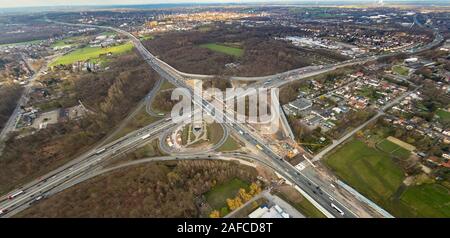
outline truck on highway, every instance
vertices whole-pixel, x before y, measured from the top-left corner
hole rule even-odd
[[[150,137],[150,134],[147,134],[141,137],[142,140],[146,139]]]
[[[22,190],[19,191],[13,194],[8,197],[9,199],[13,199],[18,196],[24,193],[24,191]]]
[[[337,211],[338,211],[341,216],[344,216],[345,214],[342,210],[338,208],[335,204],[331,203],[331,207],[335,209]]]

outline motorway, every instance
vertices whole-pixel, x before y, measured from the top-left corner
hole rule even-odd
[[[202,154],[183,155],[173,156],[164,156],[147,158],[134,161],[130,161],[113,167],[103,168],[104,167],[99,160],[101,158],[93,159],[90,164],[85,164],[82,166],[73,166],[73,175],[70,175],[70,180],[64,181],[56,181],[60,177],[69,176],[56,174],[50,178],[55,181],[51,186],[50,183],[40,186],[44,189],[36,194],[32,188],[25,190],[23,197],[17,198],[17,205],[9,206],[7,214],[3,214],[3,218],[11,217],[18,213],[39,202],[68,188],[87,180],[95,177],[118,169],[140,164],[145,163],[161,161],[186,160],[196,160],[200,159],[207,160],[244,161],[247,163],[254,163],[252,162],[247,162],[253,159],[250,157],[246,158],[236,159],[232,154],[226,155],[227,154],[220,156],[207,154],[202,153]],[[85,172],[80,173],[81,169]],[[149,137],[150,140],[155,137]]]
[[[55,188],[86,172],[97,164],[108,158],[114,157],[139,146],[145,143],[151,138],[175,126],[170,120],[164,119],[148,126],[133,132],[95,151],[88,152],[66,165],[44,177],[44,179],[36,180],[13,192],[9,193],[9,195],[13,194],[18,191],[24,192],[10,200],[7,195],[0,200],[0,209],[8,211],[7,215],[16,209],[21,209],[37,199],[40,195],[45,194]],[[346,207],[328,192],[324,190],[315,182],[303,174],[276,154],[271,149],[258,133],[245,124],[231,123],[226,123],[225,126],[241,135],[241,139],[254,146],[261,148],[260,154],[272,168],[288,180],[298,186],[316,202],[322,209],[326,209],[334,217],[356,217],[352,210]],[[110,27],[98,26],[93,26],[115,31],[130,37],[136,48],[153,69],[160,74],[162,78],[166,79],[176,86],[188,89],[191,93],[191,95],[195,95],[190,87],[186,83],[185,78],[176,70],[164,62],[153,56],[141,43],[138,39],[131,34],[123,30]],[[278,75],[263,82],[257,82],[270,87],[278,87],[298,79],[308,77],[337,69],[338,68],[378,59],[374,56],[365,59],[355,60],[329,66],[321,67],[310,72],[304,69],[299,69],[305,71],[293,71],[297,73],[301,72],[301,76],[294,76],[292,72],[287,74],[286,78],[283,79]],[[227,115],[220,112],[213,113],[214,105],[203,99],[200,95],[197,99],[194,97],[193,103],[211,115],[218,117],[222,116],[226,119]],[[87,26],[93,25],[74,24],[68,25]],[[190,117],[192,113],[185,116]]]
[[[174,125],[170,120],[164,119],[133,132],[94,151],[86,153],[70,163],[36,180],[9,194],[10,195],[18,191],[24,191],[21,195],[13,199],[8,199],[9,196],[3,196],[0,200],[0,206],[1,210],[6,210],[8,213],[20,208],[20,207],[30,203],[40,196],[46,194],[50,191],[59,186],[87,171],[106,159],[109,159],[131,150],[147,142],[164,131],[171,129]]]

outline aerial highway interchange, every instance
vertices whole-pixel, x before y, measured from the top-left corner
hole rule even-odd
[[[248,155],[215,153],[186,155],[172,155],[161,158],[154,158],[154,160],[200,159],[220,159],[220,157],[243,159],[270,167],[288,181],[297,186],[313,204],[328,217],[382,217],[386,215],[364,203],[350,202],[336,190],[332,189],[335,185],[330,181],[322,180],[311,167],[307,174],[297,169],[277,154],[263,136],[249,124],[243,123],[224,123],[223,126],[227,132],[232,133],[246,143],[256,149],[257,156]],[[165,117],[160,120],[133,132],[105,145],[95,147],[60,168],[9,193],[1,197],[0,201],[1,217],[10,217],[39,201],[66,188],[99,174],[105,161],[110,160],[122,154],[133,150],[177,126],[170,118]],[[157,72],[163,79],[178,87],[187,89],[192,95],[196,93],[187,83],[188,80],[199,78],[208,78],[208,76],[182,73],[155,56],[143,46],[140,40],[130,33],[118,28],[94,25],[76,24],[49,21],[49,23],[83,27],[90,26],[114,31],[128,37],[151,68]],[[295,81],[332,71],[344,67],[376,60],[387,55],[381,55],[358,59],[354,59],[334,64],[302,68],[270,76],[247,78],[251,83],[247,87],[277,88]],[[373,118],[335,142],[330,147],[313,157],[308,152],[303,151],[305,158],[310,159],[314,162],[321,159],[321,157],[381,115],[388,109],[416,90],[412,90],[393,100],[381,110]],[[195,95],[193,103],[201,109],[184,116],[188,118],[197,113],[205,113],[219,117],[228,117],[222,111],[214,110],[215,106],[200,95]],[[435,31],[435,40],[426,46],[404,50],[398,53],[414,54],[434,47],[442,42],[443,38],[439,33]],[[17,113],[12,114],[10,121],[14,121]],[[155,93],[150,93],[147,100],[151,100]],[[237,80],[247,80],[243,77],[236,77]],[[249,95],[245,94],[236,97],[244,97]],[[4,138],[5,132],[1,132]]]

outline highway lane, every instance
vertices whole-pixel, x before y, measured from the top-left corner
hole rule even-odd
[[[262,148],[261,153],[269,157],[273,167],[278,168],[279,173],[290,180],[304,191],[325,209],[327,210],[336,217],[355,217],[355,215],[329,194],[321,189],[317,184],[307,177],[286,161],[270,149],[264,142],[259,140],[258,137],[251,135],[249,131],[245,128],[244,128],[239,124],[233,124],[234,128],[242,132],[241,137],[246,139],[245,140],[256,147],[257,145]],[[344,216],[330,206],[333,203],[338,206],[342,210],[344,211]]]
[[[68,172],[73,172],[73,175],[69,175],[65,173],[60,176],[56,175],[50,179],[55,179],[59,177],[64,178],[61,182],[48,186],[42,186],[38,192],[32,193],[26,190],[25,197],[21,200],[17,200],[13,205],[9,207],[7,213],[2,216],[5,218],[10,217],[44,199],[60,192],[85,180],[97,171],[103,168],[105,162],[109,161],[144,144],[158,137],[156,133],[145,139],[143,139],[129,143],[125,146],[115,150],[116,153],[112,152],[106,153],[102,155],[98,155],[94,162],[88,165],[86,163],[90,161],[85,161],[77,167],[71,167]],[[48,180],[44,180],[45,184],[48,184]]]
[[[145,104],[146,102],[146,112],[150,115],[154,117],[164,117],[164,115],[160,115],[160,114],[153,111],[152,107],[152,103],[160,88],[164,81],[164,79],[159,79],[153,88],[150,92],[146,97]]]

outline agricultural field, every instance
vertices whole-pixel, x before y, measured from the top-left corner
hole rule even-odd
[[[237,57],[241,57],[243,55],[244,51],[243,49],[232,47],[227,46],[215,43],[207,43],[209,44],[204,44],[200,45],[200,47],[210,49],[210,50],[230,55]]]
[[[401,201],[413,210],[409,211],[417,216],[424,217],[450,217],[450,193],[449,189],[439,184],[425,184],[423,185],[415,186],[407,188],[401,197]]]
[[[134,47],[132,43],[126,43],[121,45],[103,48],[99,47],[87,47],[78,49],[59,58],[53,62],[50,66],[63,65],[71,64],[78,61],[82,61],[91,60],[96,62],[100,61],[101,56],[110,53],[114,55],[121,54],[130,51]]]
[[[335,171],[337,175],[351,186],[363,194],[374,200],[376,203],[381,205],[391,197],[402,183],[404,177],[402,172],[399,167],[398,168],[387,154],[376,150],[367,146],[364,142],[357,140],[352,140],[337,150],[337,151],[327,158],[326,163],[331,169]]]
[[[337,174],[339,178],[368,198],[385,209],[396,217],[439,217],[448,216],[450,211],[450,191],[445,187],[433,181],[427,184],[406,186],[403,182],[404,178],[402,170],[393,161],[390,155],[387,153],[368,146],[364,142],[354,139],[338,149],[325,160],[325,164]],[[389,151],[399,151],[399,146],[387,140],[383,140],[380,144],[383,149]]]

